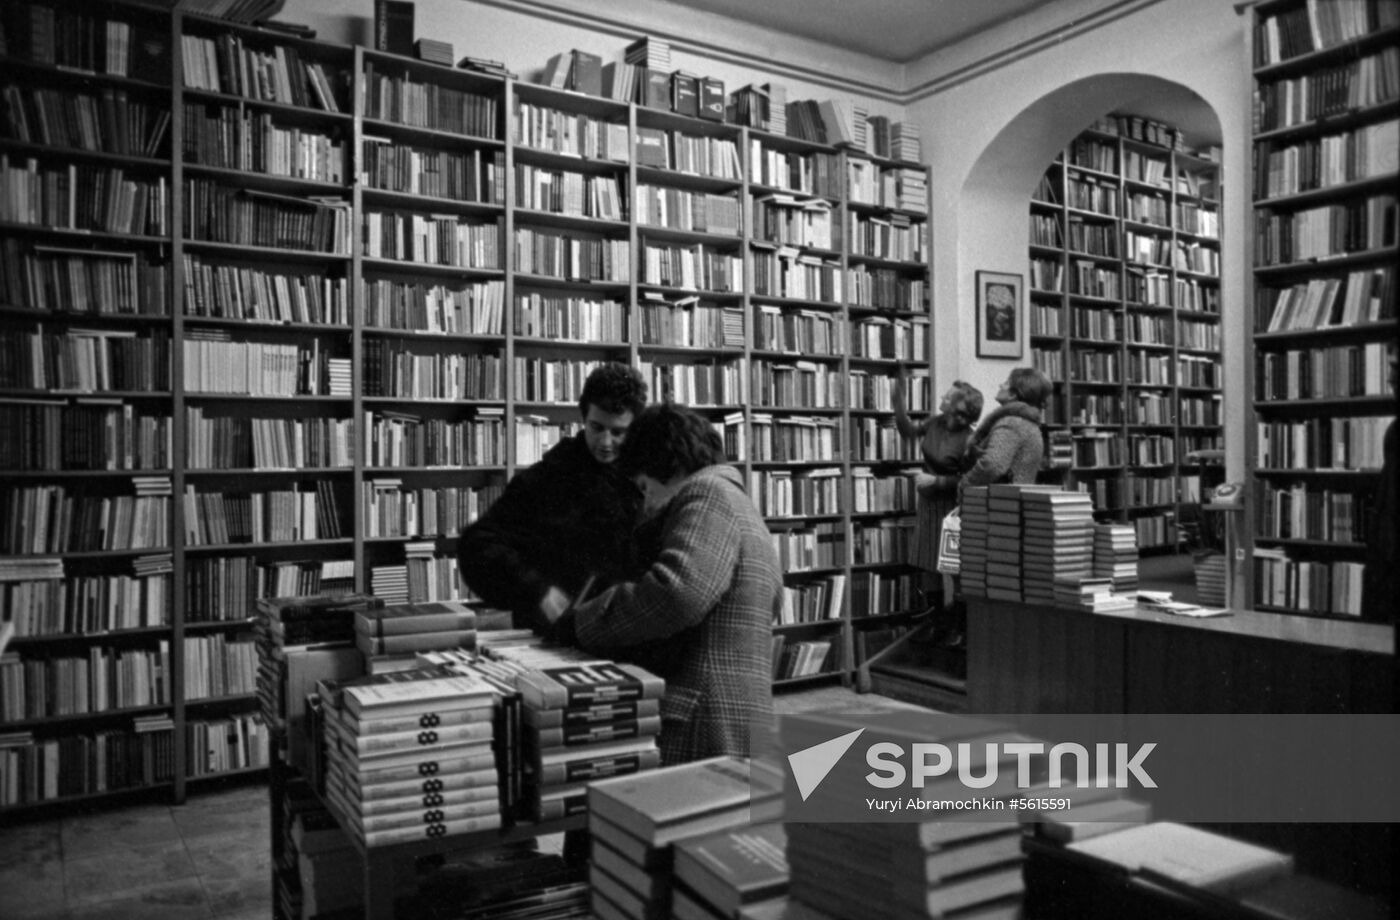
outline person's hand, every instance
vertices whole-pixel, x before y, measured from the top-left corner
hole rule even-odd
[[[570,608],[572,600],[566,593],[556,586],[551,586],[540,601],[539,608],[551,626]]]

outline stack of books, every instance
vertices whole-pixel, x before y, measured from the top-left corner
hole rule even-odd
[[[768,95],[770,116],[767,130],[774,134],[786,136],[788,132],[787,103],[787,89],[785,85],[773,83],[763,84],[762,89]]]
[[[672,69],[669,43],[651,36],[646,36],[629,44],[625,49],[623,67],[635,68],[636,95],[632,98],[638,103],[652,108],[667,109],[671,108],[671,73]],[[625,74],[616,75],[616,80],[625,80]]]
[[[1021,844],[1023,835],[1014,812],[1007,810],[992,820],[939,820],[891,823],[789,823],[787,856],[791,869],[791,893],[794,898],[841,917],[973,917],[983,920],[1017,917],[1023,888]]]
[[[1225,556],[1221,553],[1209,552],[1196,557],[1194,561],[1195,581],[1198,599],[1201,604],[1212,606],[1223,606],[1227,603],[1226,572]]]
[[[1112,579],[1114,592],[1134,592],[1138,586],[1138,564],[1139,554],[1135,528],[1129,524],[1095,524],[1094,529],[1094,564],[1092,573],[1094,577]]]
[[[319,680],[351,677],[363,673],[363,660],[354,645],[356,615],[382,608],[382,601],[371,595],[346,594],[281,597],[258,599],[254,635],[258,656],[256,690],[264,723],[268,726],[285,762],[296,769],[305,770],[309,763],[309,747],[315,743],[304,701]]]
[[[497,692],[491,684],[480,678],[433,667],[321,683],[318,691],[323,711],[326,750],[325,798],[346,830],[368,847],[427,839],[501,826],[499,782],[493,743],[493,722]]]
[[[1070,609],[1083,609],[1095,612],[1135,609],[1137,601],[1132,593],[1116,594],[1113,590],[1112,579],[1106,578],[1074,576],[1070,577],[1056,577],[1054,584],[1054,606]]]
[[[987,545],[987,580],[986,597],[1020,602],[1023,598],[1022,571],[1022,545],[1021,496],[1024,491],[1054,488],[1022,484],[998,483],[988,486]]]
[[[890,154],[894,159],[912,162],[918,162],[922,161],[921,144],[918,125],[907,122],[895,122],[890,125]]]
[[[644,36],[627,45],[624,52],[624,61],[628,64],[647,68],[648,70],[668,73],[672,70],[671,61],[671,51],[669,42],[652,36]]]
[[[418,58],[424,61],[450,67],[453,61],[454,53],[453,45],[449,42],[424,38],[418,38],[415,43],[415,51]]]
[[[717,757],[596,782],[588,787],[589,828],[592,838],[590,877],[593,913],[600,920],[662,920],[672,917],[674,842],[731,828],[746,827],[751,823],[750,765],[737,757]]]
[[[960,568],[959,573],[963,593],[968,596],[987,597],[988,532],[990,522],[988,501],[989,494],[987,486],[968,487],[963,490],[961,502]]]
[[[895,205],[902,209],[919,213],[928,213],[928,192],[927,177],[924,169],[914,168],[903,168],[898,171],[897,198]]]
[[[1085,493],[1069,491],[1024,491],[1022,495],[1023,561],[1023,597],[1026,602],[1050,604],[1056,601],[1056,584],[1059,579],[1077,579],[1092,575],[1094,556],[1094,528],[1092,499]]]
[[[659,704],[666,685],[662,679],[637,666],[606,661],[590,661],[519,672],[514,682],[522,698],[522,735],[526,757],[525,798],[531,817],[538,822],[580,814],[587,810],[587,782],[603,777],[625,775],[659,767],[660,753],[655,740],[661,726]]]
[[[399,563],[371,567],[371,592],[386,603],[407,603],[409,599],[408,569],[406,564]]]
[[[365,658],[366,668],[370,673],[411,668],[415,665],[417,653],[434,650],[474,647],[476,637],[476,614],[472,607],[462,601],[434,601],[429,602],[397,604],[357,613],[355,620],[355,642]]]
[[[740,909],[784,897],[788,887],[789,871],[786,856],[786,832],[782,822],[767,822],[749,826],[732,828],[677,842],[674,848],[674,881],[672,916],[677,920],[727,920],[736,916]]]

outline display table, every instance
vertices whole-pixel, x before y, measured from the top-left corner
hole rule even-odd
[[[1394,711],[1394,633],[1393,626],[1238,610],[1225,617],[1192,618],[1141,609],[1104,613],[975,598],[968,598],[967,702],[970,713],[1377,713]]]

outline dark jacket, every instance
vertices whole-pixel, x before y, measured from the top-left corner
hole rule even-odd
[[[1044,455],[1044,440],[1041,428],[1042,411],[1018,400],[998,406],[978,427],[969,445],[969,454],[972,464],[961,480],[960,487],[985,485],[995,483],[1034,483]]]
[[[611,657],[629,658],[649,648],[667,648],[665,657],[647,656],[668,685],[661,705],[663,762],[673,763],[721,754],[749,755],[751,725],[765,732],[773,720],[771,688],[771,624],[781,587],[781,571],[766,527],[734,468],[718,464],[693,473],[664,509],[661,552],[642,577],[616,585],[561,619],[582,648]]]
[[[534,625],[540,601],[551,585],[572,596],[581,589],[589,576],[596,576],[597,589],[636,573],[639,564],[633,533],[642,504],[639,489],[612,466],[598,463],[591,455],[581,433],[556,445],[537,463],[517,474],[486,513],[462,532],[458,549],[462,577],[468,586],[491,606],[514,611],[519,626]]]

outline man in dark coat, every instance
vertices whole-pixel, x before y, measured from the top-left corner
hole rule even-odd
[[[461,573],[465,583],[489,605],[513,612],[517,626],[544,627],[547,623],[541,608],[562,610],[592,577],[600,588],[632,575],[638,564],[633,535],[643,500],[635,483],[618,472],[615,461],[632,420],[646,405],[646,383],[636,369],[613,361],[596,368],[587,379],[578,404],[585,430],[551,448],[539,462],[517,474],[486,513],[462,532],[458,550]]]

